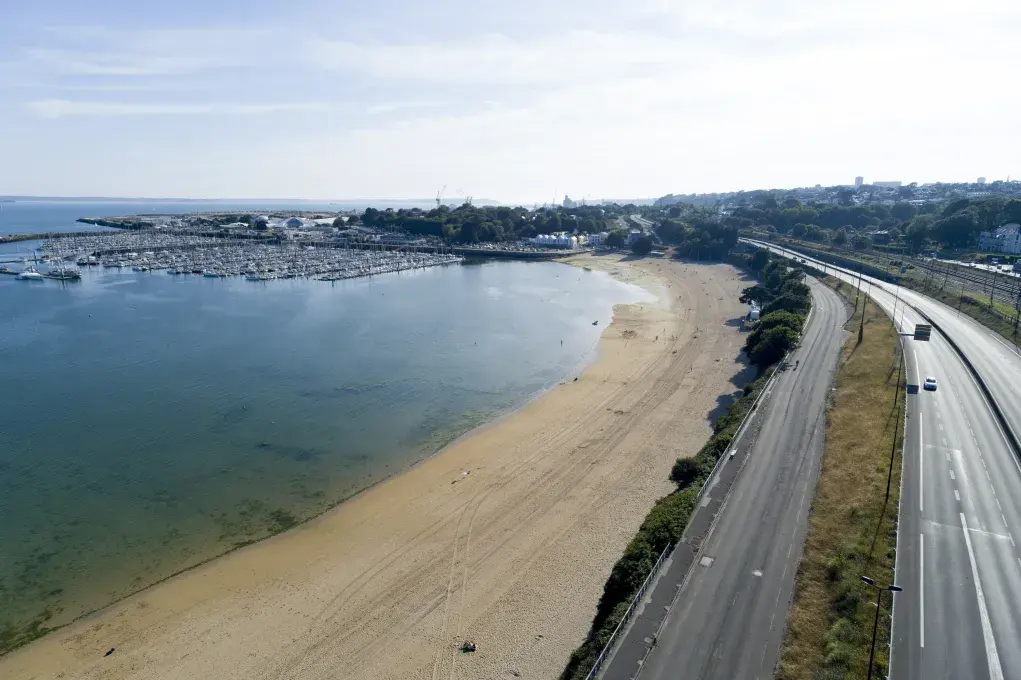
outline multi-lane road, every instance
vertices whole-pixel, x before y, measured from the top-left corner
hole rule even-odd
[[[812,280],[813,311],[800,348],[790,357],[800,368],[782,373],[762,407],[761,425],[739,477],[719,515],[715,529],[702,548],[700,561],[693,566],[680,590],[656,645],[643,667],[641,680],[675,680],[681,668],[685,679],[771,678],[777,661],[819,471],[825,436],[825,405],[845,333],[846,312],[837,294]]]
[[[944,337],[934,334],[931,342],[904,341],[909,389],[900,509],[896,579],[904,591],[896,595],[890,677],[898,679],[961,678],[1021,678],[1021,553],[1014,540],[1021,537],[1021,466],[1005,432],[968,368]],[[1009,428],[1021,435],[1021,400],[1017,400],[1021,377],[1021,360],[1015,348],[969,318],[924,296],[864,277],[873,299],[895,317],[903,333],[910,333],[915,324],[933,320],[961,348],[989,390]],[[940,384],[935,392],[922,391],[919,384],[928,376],[936,377]],[[827,270],[853,282],[857,275],[827,266]],[[784,253],[811,262],[799,253]]]
[[[742,466],[716,518],[715,525],[680,585],[668,578],[657,583],[656,590],[677,588],[667,615],[653,646],[644,625],[632,627],[623,645],[628,652],[615,656],[601,676],[606,680],[628,680],[640,673],[642,680],[664,680],[678,678],[769,678],[777,661],[797,569],[802,552],[811,502],[819,471],[825,433],[825,404],[845,333],[841,328],[848,314],[836,293],[811,280],[814,305],[801,346],[789,360],[800,365],[777,375],[750,425],[735,446],[736,458],[724,460],[727,466]],[[651,652],[639,667],[634,647]]]

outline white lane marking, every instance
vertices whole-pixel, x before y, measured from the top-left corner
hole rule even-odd
[[[999,534],[972,527],[969,527],[968,530],[972,532],[995,538],[1001,540],[1006,540],[1008,541],[1012,538],[1006,534]]]
[[[924,509],[924,486],[923,481],[924,477],[923,472],[923,463],[924,459],[923,454],[922,433],[922,415],[920,412],[918,417],[919,425],[918,427],[919,431],[919,506],[920,514]],[[949,453],[947,453],[948,459],[949,461]]]
[[[924,573],[924,534],[920,533],[919,555],[920,559],[919,584],[920,622],[920,646],[924,649],[924,623],[925,619],[924,612],[924,584],[925,580]],[[1021,564],[1021,558],[1019,558],[1019,564]]]
[[[982,631],[989,670],[990,680],[1003,680],[1003,674],[999,659],[990,619],[985,600],[977,568],[976,559],[974,554],[964,513],[960,513],[961,520],[973,577],[979,609]]]
[[[949,472],[951,480],[955,480],[956,478],[955,474],[953,470],[950,470]]]
[[[918,364],[917,355],[916,351],[913,348],[912,352],[913,356],[913,362],[916,375],[916,385],[921,384],[920,377],[918,368]]]
[[[956,489],[955,488],[954,493],[956,501],[960,502],[960,495],[958,490]]]
[[[946,452],[945,455],[946,459],[948,462],[951,461],[951,457],[949,452]]]
[[[942,437],[941,437],[944,447],[948,446],[948,441],[946,437],[944,436]]]
[[[1012,547],[1016,547],[1016,545],[1012,536],[1011,531],[1010,533],[1009,530],[1007,535],[1012,545]]]
[[[943,425],[941,422],[936,425],[938,425],[938,429],[942,432],[944,429]]]
[[[941,412],[937,411],[936,414],[937,418],[941,418]]]

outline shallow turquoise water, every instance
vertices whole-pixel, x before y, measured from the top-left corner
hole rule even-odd
[[[615,303],[648,300],[648,294],[601,274],[552,263],[505,262],[446,267],[333,284],[313,281],[253,282],[102,269],[87,271],[80,284],[22,282],[0,275],[0,602],[0,623],[22,624],[49,608],[61,623],[244,542],[255,540],[318,513],[360,489],[432,453],[462,433],[580,370],[591,358]]]

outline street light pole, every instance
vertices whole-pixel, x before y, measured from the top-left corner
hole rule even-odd
[[[867,680],[871,680],[878,626],[879,616],[881,605],[882,593],[888,589],[891,593],[898,592],[902,592],[902,588],[893,584],[885,587],[881,587],[876,584],[874,580],[866,576],[860,576],[862,581],[871,587],[875,588],[877,592],[876,613],[874,621],[868,666]]]

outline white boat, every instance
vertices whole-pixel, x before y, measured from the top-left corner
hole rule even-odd
[[[33,267],[30,266],[18,274],[15,279],[22,280],[42,281],[45,277]]]

